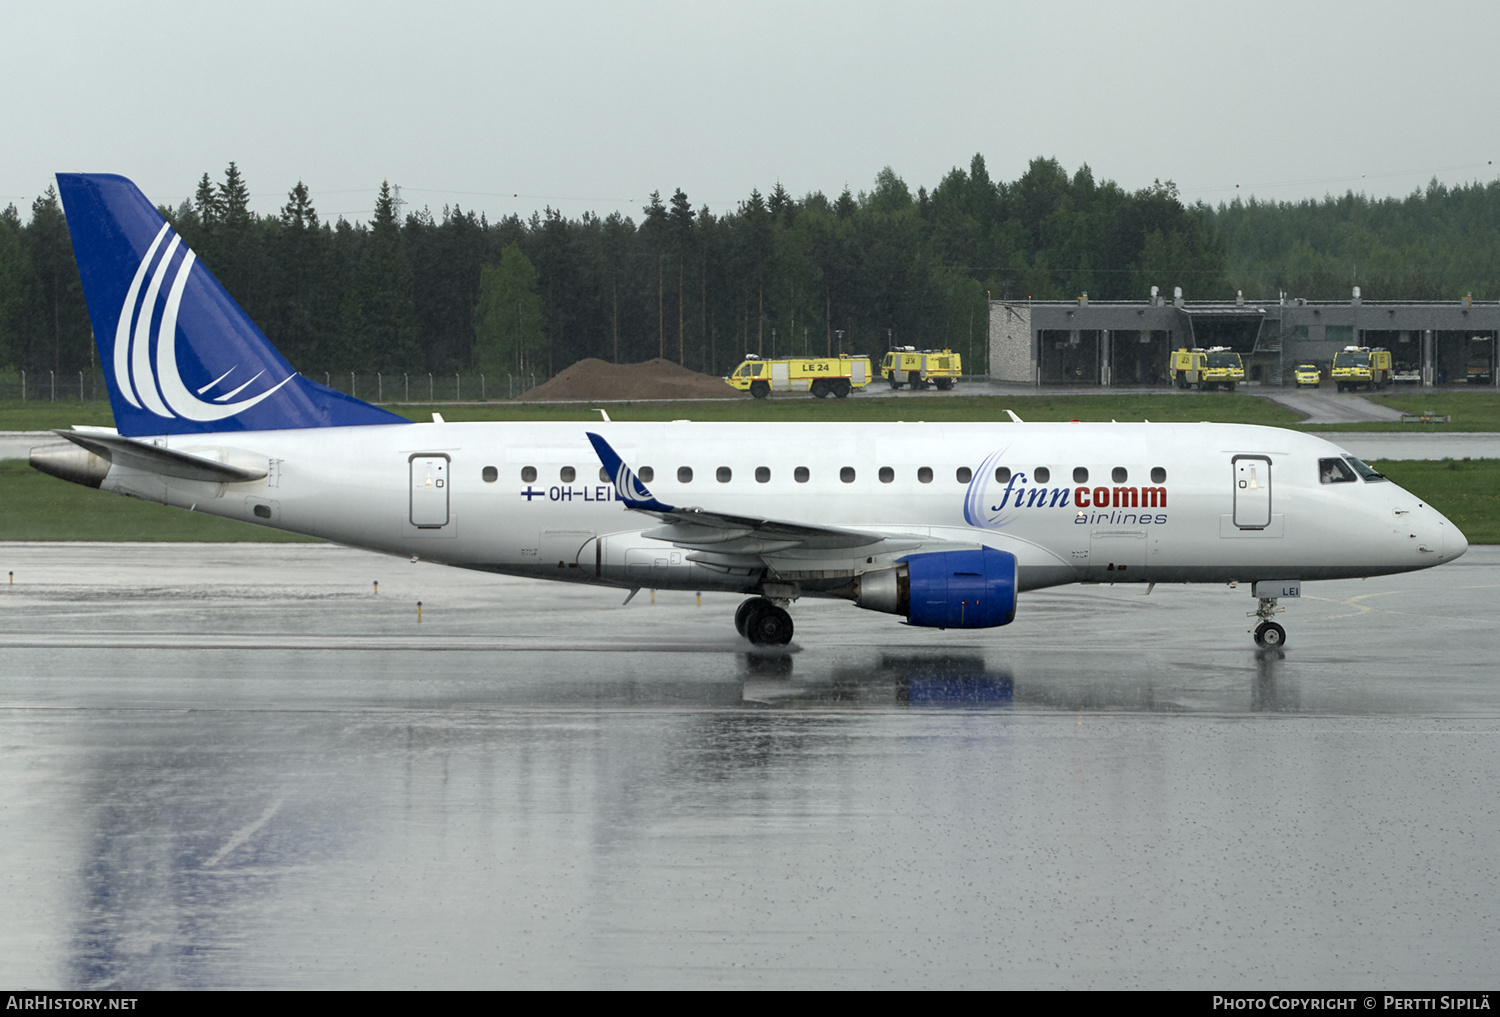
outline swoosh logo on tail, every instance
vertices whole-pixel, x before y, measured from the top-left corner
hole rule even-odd
[[[230,392],[207,401],[199,397],[234,373],[235,366],[193,393],[182,380],[177,353],[177,324],[187,283],[196,262],[196,253],[182,245],[180,236],[173,235],[152,272],[151,261],[171,232],[170,224],[163,225],[137,268],[120,311],[112,360],[118,390],[129,405],[168,419],[179,418],[197,422],[213,422],[232,417],[264,401],[293,379],[294,373],[267,390],[234,402],[234,397],[263,375],[263,370]],[[152,323],[163,286],[169,288],[156,335],[156,353],[154,364],[151,354]],[[174,272],[172,267],[179,247],[185,252]],[[140,296],[143,283],[146,287],[144,299]]]

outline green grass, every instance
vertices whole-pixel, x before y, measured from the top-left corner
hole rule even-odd
[[[69,428],[74,425],[113,426],[114,422],[109,402],[48,402],[7,400],[0,402],[0,431],[31,431]]]
[[[803,395],[779,395],[763,401],[750,398],[672,402],[649,401],[600,404],[614,420],[787,421],[878,421],[889,420],[964,421],[1007,420],[1007,408],[1029,421],[1085,420],[1215,421],[1292,427],[1313,431],[1331,430],[1409,432],[1420,431],[1500,431],[1500,392],[1485,391],[1376,396],[1373,401],[1407,413],[1431,411],[1451,416],[1450,424],[1402,424],[1398,422],[1370,422],[1324,425],[1299,425],[1299,415],[1264,398],[1246,394],[1152,393],[1066,396],[991,395],[923,398],[819,400]],[[598,420],[600,415],[588,403],[541,404],[496,401],[458,404],[384,404],[392,411],[419,421],[430,420],[434,410],[450,421],[524,420]],[[109,426],[114,422],[107,402],[20,402],[0,401],[0,430],[44,430],[81,424]]]
[[[1452,520],[1473,544],[1500,544],[1500,460],[1448,460],[1431,461],[1415,460],[1375,462],[1372,466]]]
[[[51,477],[32,469],[23,460],[0,461],[0,540],[302,542],[314,539],[99,491]]]
[[[1386,429],[1408,431],[1500,431],[1500,392],[1490,389],[1486,391],[1464,392],[1435,392],[1430,394],[1396,395],[1389,394],[1375,397],[1372,401],[1408,414],[1431,412],[1450,415],[1450,424],[1396,424]]]
[[[1267,400],[1247,395],[1187,393],[1060,397],[1003,395],[869,399],[817,399],[804,395],[783,395],[760,401],[753,398],[672,402],[651,401],[596,404],[615,421],[645,421],[686,419],[697,421],[926,421],[931,422],[1008,421],[1007,408],[1028,421],[1192,421],[1207,420],[1287,426],[1299,419],[1299,415]],[[417,421],[430,420],[433,411],[441,413],[446,421],[535,420],[600,420],[595,404],[530,404],[497,402],[489,403],[390,406],[392,410]]]

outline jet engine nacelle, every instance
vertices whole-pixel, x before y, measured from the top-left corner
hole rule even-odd
[[[854,600],[861,608],[905,615],[909,624],[936,628],[977,628],[1007,625],[1014,619],[1016,604],[1016,557],[1010,553],[989,548],[974,550],[934,552],[908,556],[893,568],[865,573],[856,579]]]

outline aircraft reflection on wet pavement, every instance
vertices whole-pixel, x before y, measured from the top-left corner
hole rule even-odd
[[[884,653],[867,665],[830,668],[825,674],[803,680],[796,670],[796,654],[753,652],[742,655],[745,678],[742,697],[746,704],[779,708],[812,707],[1007,710],[1017,706],[1061,711],[1136,710],[1161,713],[1200,708],[1139,677],[1085,686],[1044,674],[1018,682],[1010,666],[987,664],[984,656],[936,652],[904,655]],[[1244,668],[1244,683],[1224,682],[1221,691],[1229,696],[1213,708],[1230,710],[1240,703],[1251,712],[1297,712],[1301,703],[1299,681],[1283,673],[1287,653],[1279,648],[1257,648],[1245,655],[1253,661],[1253,668]]]

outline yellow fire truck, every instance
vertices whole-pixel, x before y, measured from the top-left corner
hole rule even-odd
[[[919,350],[912,346],[892,347],[882,360],[881,373],[894,389],[906,384],[916,391],[933,385],[940,390],[950,390],[962,375],[961,356],[947,349],[941,351]]]
[[[873,377],[869,357],[844,355],[827,358],[764,359],[751,354],[724,381],[732,387],[758,398],[765,398],[775,391],[806,391],[821,399],[831,395],[845,399],[853,390],[864,388]]]
[[[1347,346],[1335,355],[1330,373],[1339,392],[1350,391],[1363,387],[1372,391],[1390,385],[1392,381],[1392,363],[1391,354],[1387,349]]]
[[[1205,348],[1180,348],[1172,353],[1170,364],[1171,376],[1179,389],[1186,389],[1196,385],[1201,392],[1222,387],[1228,391],[1234,391],[1237,383],[1244,380],[1245,374],[1242,360],[1239,354],[1231,351],[1226,347]]]

